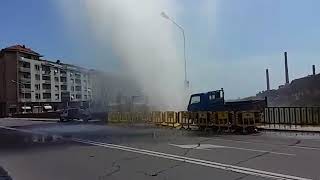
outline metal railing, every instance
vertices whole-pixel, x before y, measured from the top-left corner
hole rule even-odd
[[[320,125],[320,107],[266,107],[264,111],[264,117],[262,118],[262,122],[263,124],[276,125],[287,125],[291,126],[291,125],[295,126],[312,125],[312,126],[316,125]]]
[[[30,74],[31,70],[30,67],[19,67],[19,71],[22,72],[29,72]]]

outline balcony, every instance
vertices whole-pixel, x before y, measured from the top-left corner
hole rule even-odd
[[[51,93],[51,89],[43,89],[43,91],[42,89],[43,93]]]
[[[51,71],[42,71],[42,75],[45,76],[50,76],[51,75]]]
[[[31,88],[21,88],[18,90],[22,93],[31,93]]]
[[[21,72],[25,72],[30,73],[31,71],[30,67],[19,67],[19,71]]]
[[[20,77],[20,82],[24,84],[27,83],[31,83],[31,76],[30,78]]]
[[[47,99],[42,99],[42,102],[51,102],[51,98],[45,98]]]
[[[20,98],[20,100],[18,101],[23,102],[31,102],[31,98]]]
[[[67,77],[67,74],[65,73],[60,73],[60,76],[63,77]]]
[[[51,84],[51,80],[43,80],[41,81],[45,84]]]

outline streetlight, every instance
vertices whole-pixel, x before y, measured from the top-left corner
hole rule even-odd
[[[186,53],[186,49],[185,34],[184,30],[182,26],[178,24],[164,12],[161,12],[161,16],[166,19],[170,21],[175,25],[181,30],[183,36],[183,40],[184,54],[184,69],[185,73],[184,74],[185,78],[184,76],[185,80],[185,88],[188,88],[189,86],[189,81],[187,79],[187,66]]]
[[[11,82],[16,83],[18,86],[18,84],[23,86],[24,90],[23,94],[24,102],[24,108],[23,109],[25,114],[26,112],[26,105],[25,92],[25,84],[18,82],[14,80],[11,80]]]

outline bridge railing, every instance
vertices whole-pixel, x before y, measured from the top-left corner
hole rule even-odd
[[[281,124],[282,125],[297,125],[301,126],[308,125],[313,126],[320,125],[320,107],[268,107],[264,109],[264,111],[262,120],[262,124],[277,125]]]

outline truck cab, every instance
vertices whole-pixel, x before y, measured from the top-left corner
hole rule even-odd
[[[214,109],[215,111],[222,110],[223,110],[225,102],[224,97],[224,93],[223,89],[220,90],[212,91],[205,93],[200,93],[191,95],[189,102],[188,108],[188,111],[209,111]]]

